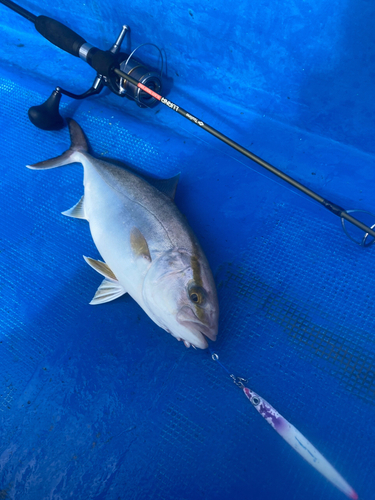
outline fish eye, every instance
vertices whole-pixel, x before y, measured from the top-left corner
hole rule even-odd
[[[199,287],[194,286],[190,288],[189,293],[189,297],[191,301],[195,304],[199,305],[203,303],[205,298],[203,289],[202,289]]]

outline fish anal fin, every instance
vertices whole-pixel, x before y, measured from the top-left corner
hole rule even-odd
[[[141,257],[151,262],[151,257],[146,239],[145,238],[138,228],[134,227],[131,231],[130,237],[130,241],[132,250],[135,257]]]
[[[105,262],[100,261],[84,256],[83,256],[88,265],[110,281],[118,283],[118,281],[115,275],[110,268]]]
[[[126,293],[124,289],[119,283],[118,281],[115,282],[111,280],[104,279],[99,287],[89,305],[98,305],[109,302],[118,298]]]
[[[88,220],[88,219],[85,213],[84,202],[84,196],[82,196],[79,202],[71,208],[68,210],[61,213],[66,216],[75,218]]]

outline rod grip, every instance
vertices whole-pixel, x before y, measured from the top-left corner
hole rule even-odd
[[[79,49],[86,41],[79,35],[63,24],[49,17],[41,15],[36,18],[35,23],[35,27],[41,35],[53,44],[72,55],[79,57]]]

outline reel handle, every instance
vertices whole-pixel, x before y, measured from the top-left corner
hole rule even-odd
[[[37,127],[44,130],[58,130],[64,127],[64,121],[59,112],[59,105],[61,98],[61,92],[58,90],[54,90],[49,98],[45,102],[40,105],[34,106],[29,109],[28,114],[30,121]]]

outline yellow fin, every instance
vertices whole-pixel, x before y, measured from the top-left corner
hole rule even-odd
[[[143,235],[138,228],[134,227],[131,232],[130,236],[130,240],[131,246],[133,253],[136,257],[142,257],[151,262],[151,257],[148,246],[147,242]]]
[[[100,274],[106,278],[113,281],[118,281],[116,277],[112,271],[106,263],[101,261],[98,261],[94,259],[84,256],[83,256],[86,262],[95,270]]]

